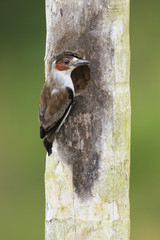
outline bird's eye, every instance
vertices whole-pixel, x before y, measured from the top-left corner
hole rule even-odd
[[[69,64],[71,62],[69,60],[65,60],[64,62],[65,64]]]

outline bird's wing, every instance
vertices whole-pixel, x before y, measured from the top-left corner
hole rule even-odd
[[[46,85],[48,84],[44,84],[44,87],[43,87],[40,99],[39,114],[39,121],[41,126],[46,132],[48,131],[55,126],[57,126],[56,127],[55,131],[59,126],[61,124],[62,126],[63,118],[65,118],[69,111],[71,107],[73,100],[73,90],[67,87],[62,89],[53,89],[51,90],[49,86]]]

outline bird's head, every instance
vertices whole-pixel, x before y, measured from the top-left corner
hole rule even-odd
[[[89,65],[89,61],[87,60],[80,59],[76,57],[72,56],[64,56],[60,57],[53,62],[53,68],[59,71],[68,71],[66,72],[71,73],[76,67],[85,65]]]

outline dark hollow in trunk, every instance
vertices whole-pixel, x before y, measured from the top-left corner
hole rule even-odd
[[[71,54],[80,58],[84,58],[90,61],[90,69],[86,66],[80,67],[74,70],[71,76],[73,80],[77,96],[76,101],[67,119],[57,135],[57,141],[59,154],[65,162],[66,162],[71,166],[73,177],[73,183],[75,191],[82,199],[88,198],[92,193],[92,188],[99,175],[99,169],[101,157],[102,140],[101,138],[103,126],[112,121],[111,121],[113,109],[112,94],[106,87],[106,83],[102,82],[106,68],[103,68],[103,64],[106,59],[103,53],[107,54],[107,61],[109,65],[114,60],[114,52],[110,37],[110,30],[108,30],[108,35],[105,40],[105,45],[103,39],[98,36],[101,34],[103,13],[100,9],[99,12],[92,12],[88,17],[84,24],[83,23],[84,19],[83,18],[79,20],[79,24],[83,24],[82,32],[76,32],[76,28],[68,27],[65,28],[65,23],[62,18],[58,23],[59,29],[62,25],[65,30],[61,32],[61,36],[57,34],[57,38],[54,44],[54,50],[50,57],[49,63],[61,55]],[[53,28],[53,32],[56,32],[57,28]],[[99,34],[94,33],[96,28]]]

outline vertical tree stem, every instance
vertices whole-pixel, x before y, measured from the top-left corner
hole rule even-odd
[[[130,216],[129,215],[129,177],[130,155],[130,99],[129,76],[130,57],[129,44],[129,0],[54,0],[46,0],[47,32],[45,66],[46,79],[50,76],[51,64],[53,60],[59,56],[66,54],[70,54],[90,60],[90,69],[84,68],[74,73],[73,76],[75,84],[82,86],[81,80],[87,83],[80,95],[77,96],[76,103],[64,125],[60,130],[56,140],[53,145],[53,154],[46,158],[45,187],[46,191],[46,205],[45,240],[52,240],[125,240],[129,239]]]

